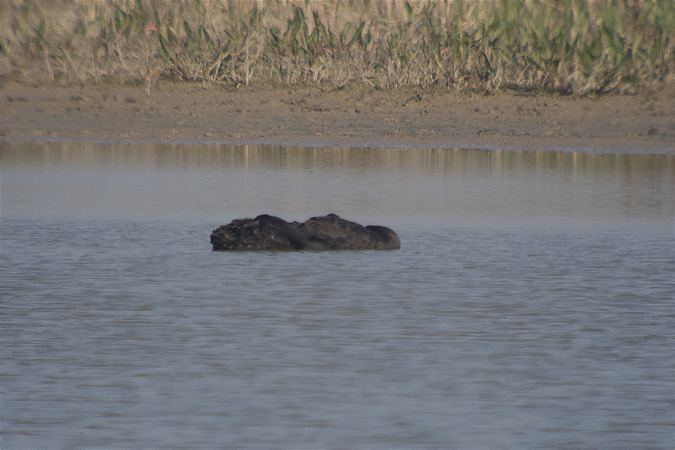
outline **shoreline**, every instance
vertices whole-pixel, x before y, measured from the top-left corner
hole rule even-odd
[[[583,98],[544,94],[532,95],[509,92],[485,95],[413,88],[384,91],[361,87],[348,87],[340,91],[323,87],[298,87],[268,86],[233,89],[184,83],[160,83],[148,93],[145,88],[107,85],[78,87],[28,86],[5,82],[0,89],[0,142],[40,141],[122,143],[161,143],[223,145],[284,145],[326,147],[370,147],[388,149],[468,149],[518,151],[552,151],[621,154],[675,154],[675,87],[667,87],[658,92],[618,96],[611,95]]]

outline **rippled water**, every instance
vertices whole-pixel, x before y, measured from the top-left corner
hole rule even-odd
[[[145,145],[3,144],[0,155],[2,257],[1,255],[1,448],[97,446],[364,447],[674,447],[675,397],[674,209],[675,157],[668,156],[462,151]],[[213,253],[208,242],[211,229],[232,219],[268,212],[292,220],[333,212],[355,221],[392,226],[402,239],[400,252]]]

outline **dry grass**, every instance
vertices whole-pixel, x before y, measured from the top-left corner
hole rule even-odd
[[[339,88],[348,83],[364,83],[381,89],[405,86],[438,86],[461,90],[490,91],[505,88],[579,95],[610,92],[627,93],[672,84],[675,65],[675,3],[669,0],[519,1],[502,0],[405,2],[394,0],[307,1],[229,0],[167,2],[151,0],[117,0],[104,3],[86,0],[4,0],[0,5],[0,77],[73,83],[103,82],[144,83],[148,89],[160,78],[232,85],[322,83]]]

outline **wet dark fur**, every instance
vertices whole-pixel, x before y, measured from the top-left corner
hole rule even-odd
[[[280,251],[303,250],[392,250],[400,248],[400,240],[394,231],[386,227],[369,225],[365,227],[359,224],[341,218],[334,214],[325,216],[313,217],[302,223],[295,222],[289,223],[277,217],[262,214],[254,219],[237,219],[214,230],[211,235],[212,250],[235,251]]]

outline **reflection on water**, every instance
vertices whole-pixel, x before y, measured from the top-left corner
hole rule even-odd
[[[673,205],[674,156],[562,154],[558,153],[153,145],[3,144],[0,148],[0,252],[1,447],[455,447],[673,447],[675,337]],[[402,240],[400,252],[211,253],[210,229],[235,218],[263,212],[294,220],[333,211],[355,221],[393,226]]]
[[[640,217],[657,220],[672,216],[674,211],[672,196],[675,177],[675,157],[671,155],[602,155],[559,152],[524,152],[449,150],[399,150],[263,146],[231,146],[52,144],[3,144],[2,155],[4,213],[31,215],[35,212],[96,217],[207,217],[226,222],[236,217],[268,212],[292,219],[333,212],[356,219],[386,219],[420,224],[432,221],[493,219],[507,221],[524,219],[541,220]]]

